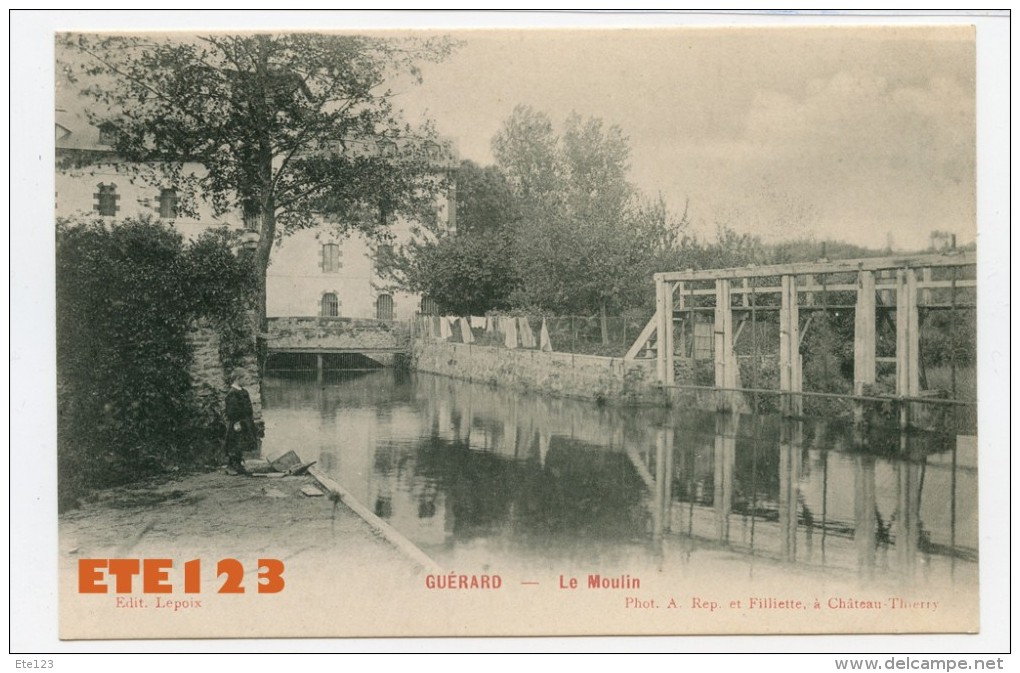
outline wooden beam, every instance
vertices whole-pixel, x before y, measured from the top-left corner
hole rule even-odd
[[[652,316],[628,351],[624,358],[626,360],[634,360],[637,356],[645,347],[652,336],[656,331],[658,316],[657,314]]]
[[[754,267],[737,267],[721,269],[662,273],[657,275],[666,280],[678,281],[713,280],[724,278],[734,278],[852,272],[861,271],[893,270],[904,268],[970,266],[976,265],[976,253],[966,252],[956,255],[919,255],[895,257],[870,258],[824,262],[800,263]]]

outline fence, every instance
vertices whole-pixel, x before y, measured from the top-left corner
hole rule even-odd
[[[482,316],[460,317],[425,315],[417,315],[415,321],[415,338],[481,345],[513,349],[532,349],[545,351],[615,357],[623,357],[647,323],[651,314],[644,315],[608,317],[604,319],[599,316]]]

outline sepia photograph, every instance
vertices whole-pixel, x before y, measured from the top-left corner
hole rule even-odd
[[[988,578],[988,563],[1012,525],[986,484],[1005,465],[986,454],[1008,452],[1008,429],[989,436],[989,380],[984,316],[1008,303],[1008,270],[979,246],[993,227],[1008,235],[1008,211],[982,206],[982,188],[1009,179],[979,171],[980,26],[966,20],[761,20],[767,17],[618,16],[598,22],[468,25],[427,16],[420,27],[372,25],[372,13],[340,13],[298,28],[267,13],[240,13],[234,29],[195,16],[187,27],[150,21],[107,29],[58,26],[38,54],[52,61],[52,111],[54,127],[52,217],[40,223],[52,299],[51,383],[40,384],[50,415],[52,500],[39,526],[52,528],[56,641],[63,644],[188,639],[302,639],[767,636],[831,637],[935,635],[976,638],[988,630],[986,596],[1008,589],[1008,576]]]

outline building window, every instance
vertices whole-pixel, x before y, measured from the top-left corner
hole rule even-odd
[[[427,296],[422,298],[421,303],[421,313],[428,315],[438,315],[438,307],[435,300]]]
[[[99,143],[105,145],[114,145],[116,140],[116,126],[110,122],[105,122],[99,126]]]
[[[339,317],[339,301],[337,295],[334,293],[326,293],[322,295],[321,304],[321,317]]]
[[[388,294],[381,294],[377,299],[376,304],[378,320],[393,320],[393,314],[394,308],[392,296]]]
[[[381,244],[377,247],[374,259],[374,268],[376,275],[383,276],[390,270],[394,256],[392,245],[386,244]]]
[[[116,185],[112,183],[107,185],[101,183],[97,186],[99,190],[94,195],[95,202],[94,209],[101,216],[113,217],[119,209],[117,202],[120,197],[116,192]]]
[[[339,271],[341,267],[341,250],[339,245],[335,243],[330,243],[322,245],[322,254],[321,266],[324,272],[329,273],[335,273]]]
[[[176,190],[172,189],[162,189],[159,198],[159,217],[165,219],[173,219],[177,217],[178,213],[178,199]]]

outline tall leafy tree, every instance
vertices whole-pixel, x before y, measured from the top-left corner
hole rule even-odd
[[[436,227],[424,232],[398,253],[389,269],[401,287],[418,292],[433,299],[441,312],[460,315],[481,315],[489,311],[509,308],[511,294],[518,284],[513,259],[513,238],[519,217],[519,205],[504,175],[494,167],[481,167],[470,161],[462,161],[456,176],[456,225],[454,229]]]
[[[454,46],[448,39],[398,40],[370,37],[303,33],[193,36],[93,36],[65,34],[57,40],[66,79],[93,100],[92,122],[106,122],[117,154],[156,173],[147,177],[179,189],[185,214],[198,193],[211,202],[218,213],[239,209],[247,227],[261,234],[256,256],[263,317],[265,309],[265,278],[274,242],[288,233],[328,221],[341,230],[377,231],[399,214],[420,218],[434,217],[434,198],[443,176],[433,169],[444,153],[431,128],[411,128],[393,104],[393,92],[386,86],[397,77],[409,82],[421,79],[419,64],[444,58]],[[200,173],[188,170],[195,162],[205,168]]]
[[[620,128],[574,114],[567,118],[562,136],[555,135],[549,117],[526,106],[518,106],[492,142],[499,168],[507,175],[523,214],[515,236],[517,247],[514,258],[521,284],[514,298],[516,303],[561,313],[599,313],[603,319],[603,339],[607,339],[606,316],[646,302],[651,295],[651,276],[659,259],[676,244],[682,222],[671,216],[661,202],[647,202],[628,180],[630,147]]]

